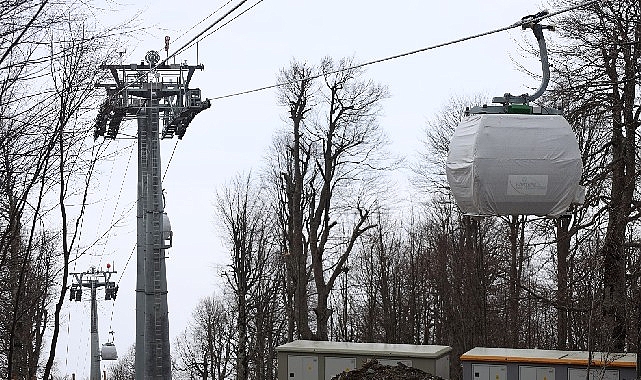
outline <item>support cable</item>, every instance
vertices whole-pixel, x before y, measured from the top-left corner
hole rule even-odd
[[[227,17],[230,14],[244,4],[248,0],[242,0],[241,2],[215,21],[185,44],[163,60],[156,64],[154,68],[168,61],[169,59],[174,57],[183,51],[191,47],[195,44],[203,40],[249,11],[264,0],[260,0],[234,17],[201,38],[199,39],[202,35],[212,28]],[[162,181],[164,181],[168,171],[176,150],[179,140],[177,140],[169,159],[162,178]],[[200,22],[195,25],[177,38],[180,38],[224,7],[229,4],[232,0],[229,1],[220,7]]]
[[[203,19],[184,32],[175,39],[174,42],[180,39],[186,35],[188,33],[194,29],[207,20],[222,9],[232,2],[234,0],[228,0],[227,2],[208,15],[208,16]]]
[[[89,182],[99,158],[103,151],[101,148],[107,149],[111,142],[109,141],[107,142],[103,141],[98,144],[94,143],[91,148],[91,159],[89,163],[89,170],[85,176],[85,187],[89,187]],[[79,230],[77,244],[77,251],[79,251],[80,242],[82,238],[82,234],[85,217],[86,213],[81,211],[78,229]],[[101,210],[98,225],[100,225],[104,208],[104,206]],[[77,252],[76,258],[80,257]],[[83,205],[84,208],[89,206]],[[74,271],[75,269],[75,261],[74,263]]]
[[[164,59],[159,61],[153,68],[154,69],[161,65],[165,64],[169,59],[174,57],[186,49],[191,46],[191,44],[204,34],[211,29],[216,25],[223,20],[230,14],[243,5],[248,0],[243,0],[235,6],[199,33],[189,41],[179,48],[173,53],[169,55]]]
[[[177,139],[171,154],[166,166],[164,174],[163,174],[161,182],[164,182],[166,176],[173,158],[179,141],[181,140]]]
[[[185,47],[185,49],[189,48],[208,37],[225,26],[238,18],[265,0],[259,0],[251,6],[232,18],[217,28],[213,30],[209,33],[205,35],[201,38],[195,41],[192,41],[190,45]]]
[[[68,364],[69,350],[70,328],[71,320],[71,310],[67,305],[68,309],[67,332],[66,348],[65,363],[65,370],[68,374],[69,370]]]
[[[114,209],[109,226],[112,227],[113,223],[123,191],[125,181],[128,170],[130,166],[131,158],[133,155],[134,144],[132,144],[131,147],[132,152],[127,156],[129,157],[127,163],[119,191]],[[111,304],[111,309],[109,327],[109,331],[113,331],[113,319],[115,308],[115,298],[113,298]],[[126,262],[128,263],[131,258],[131,254]],[[103,246],[103,255],[106,248],[107,247]],[[120,278],[122,279],[123,273]]]
[[[535,23],[554,16],[591,5],[599,2],[601,0],[593,0],[572,6],[534,18],[529,18],[504,27],[465,37],[411,51],[358,64],[348,67],[314,75],[301,79],[278,83],[244,91],[213,97],[212,100],[218,100],[243,95],[288,85],[307,80],[311,80],[319,78],[324,75],[333,74],[364,67],[420,53],[427,51],[432,50],[478,38],[521,27],[526,24]]]
[[[108,229],[114,228],[114,220],[116,216],[116,212],[118,208],[120,200],[122,196],[127,174],[131,163],[131,159],[135,144],[131,144],[130,146],[131,150],[129,155],[128,153],[128,159],[122,179],[116,202],[113,208],[113,212],[109,224]],[[102,255],[101,253],[100,257],[102,257],[106,249],[106,245],[103,245]]]
[[[106,202],[104,202],[101,207],[96,229],[98,234],[98,232],[102,226],[103,218],[106,206]],[[108,176],[109,179],[113,178],[113,174],[115,169],[116,163],[115,159],[114,161],[113,159],[110,172]],[[111,181],[109,181],[105,190],[105,193],[109,193],[110,189]],[[105,249],[103,246],[103,254]]]
[[[120,277],[117,282],[117,285],[119,285],[121,281],[124,276],[124,274],[132,257],[136,250],[137,244],[134,244],[130,254],[121,273]]]

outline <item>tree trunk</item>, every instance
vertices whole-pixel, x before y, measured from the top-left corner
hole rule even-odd
[[[238,336],[237,361],[237,367],[236,380],[248,380],[248,359],[247,352],[247,328],[249,320],[248,318],[246,306],[246,298],[245,294],[238,294],[239,299],[237,304],[238,308],[238,322],[237,320]]]
[[[641,25],[638,20],[641,10],[637,1],[629,4],[622,2],[608,5],[613,14],[607,14],[602,10],[598,10],[600,18],[616,25],[616,30],[604,33],[610,38],[601,50],[605,70],[610,82],[611,92],[609,96],[612,103],[612,160],[611,164],[612,176],[611,198],[608,210],[608,226],[604,243],[601,252],[604,258],[604,292],[603,311],[604,321],[611,332],[606,347],[609,351],[622,352],[626,345],[627,330],[626,323],[626,309],[627,297],[625,276],[626,272],[626,255],[624,246],[628,221],[631,211],[637,175],[636,160],[636,149],[637,127],[639,123],[639,108],[635,103],[636,97],[637,81],[633,80],[639,71],[641,51],[639,44],[641,37]]]
[[[308,309],[308,297],[307,288],[308,284],[307,265],[307,251],[304,244],[302,199],[303,175],[301,168],[301,148],[300,139],[301,135],[300,128],[304,114],[292,112],[293,126],[293,138],[292,157],[294,169],[291,187],[290,212],[291,218],[290,235],[291,233],[290,244],[291,254],[294,264],[294,277],[295,291],[294,295],[295,307],[294,312],[296,317],[299,339],[313,339],[309,324]],[[304,103],[298,106],[304,109]]]
[[[307,246],[305,241],[303,211],[303,187],[305,172],[303,166],[307,163],[303,160],[304,154],[301,141],[302,135],[301,127],[308,110],[307,105],[311,83],[309,76],[312,70],[302,65],[294,64],[291,70],[281,72],[284,81],[292,83],[292,88],[283,91],[281,103],[287,106],[293,129],[292,143],[289,147],[289,166],[284,174],[287,210],[287,227],[285,233],[288,246],[287,258],[288,268],[288,279],[291,283],[293,292],[293,315],[296,328],[296,334],[299,339],[313,339],[309,323],[308,288],[307,256],[308,258]]]
[[[509,287],[507,311],[508,318],[507,318],[509,334],[509,342],[508,344],[510,348],[518,348],[519,340],[519,285],[520,281],[519,274],[519,264],[518,260],[519,256],[519,247],[518,243],[519,239],[519,217],[515,215],[510,217],[509,224],[510,257],[509,274]]]
[[[556,244],[557,248],[557,322],[557,350],[566,350],[568,338],[568,309],[569,305],[568,282],[568,258],[570,247],[570,240],[571,236],[569,232],[569,228],[571,219],[568,217],[560,217],[557,221],[557,240]]]

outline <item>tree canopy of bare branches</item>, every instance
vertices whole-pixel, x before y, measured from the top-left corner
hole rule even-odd
[[[328,339],[328,323],[332,313],[327,302],[339,275],[347,269],[346,262],[359,237],[374,225],[369,220],[374,204],[368,194],[372,194],[374,172],[385,168],[380,153],[386,142],[377,123],[382,101],[388,96],[386,87],[362,78],[362,69],[353,68],[353,59],[343,59],[337,62],[326,57],[321,63],[316,74],[316,68],[296,62],[281,71],[280,81],[289,84],[280,89],[280,103],[287,111],[291,129],[282,150],[278,152],[280,165],[274,170],[286,204],[284,229],[285,243],[283,249],[286,255],[289,276],[292,286],[294,304],[293,313],[297,336],[308,339]],[[316,299],[310,303],[307,291],[310,278],[315,286]],[[310,316],[316,327],[313,333],[310,325]],[[345,220],[340,214],[351,216]],[[345,232],[337,232],[340,227]]]

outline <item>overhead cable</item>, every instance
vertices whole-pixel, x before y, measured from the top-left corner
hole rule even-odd
[[[215,14],[232,2],[234,0],[229,0],[224,4],[222,5],[203,19],[184,32],[173,41],[176,41],[180,39],[188,33],[197,27]]]
[[[168,171],[176,150],[178,143],[180,140],[181,139],[177,139],[171,154],[167,164],[167,166],[165,169],[165,171],[161,180],[162,181],[164,181]]]
[[[195,44],[203,40],[230,23],[238,18],[265,0],[259,0],[251,6],[235,16],[217,28],[213,30],[209,33],[205,35],[201,38],[195,41],[192,41],[190,45],[185,48],[187,48],[191,47]]]
[[[192,43],[223,20],[230,14],[243,5],[248,0],[243,0],[235,6],[199,33],[189,41],[182,46],[173,53],[164,59],[158,62],[152,69],[154,69],[166,63],[169,59],[174,57],[178,54],[185,50],[186,48],[190,47]]]
[[[523,19],[510,25],[489,31],[430,46],[415,50],[366,62],[327,72],[317,74],[304,78],[265,86],[249,90],[213,97],[212,100],[216,100],[233,97],[256,92],[288,85],[302,81],[316,79],[324,75],[333,74],[376,64],[392,60],[443,47],[456,44],[470,40],[494,34],[516,28],[521,27],[526,24],[536,22],[570,11],[588,6],[596,3],[600,0],[591,0],[583,3],[568,7],[558,11],[549,13],[538,17]]]

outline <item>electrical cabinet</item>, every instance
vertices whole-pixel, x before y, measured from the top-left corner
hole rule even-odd
[[[507,380],[507,366],[503,365],[474,364],[472,366],[472,380]]]
[[[337,342],[297,340],[277,347],[278,359],[278,380],[329,380],[338,374],[361,368],[372,359],[376,359],[382,364],[397,366],[400,363],[449,380],[449,356],[452,349],[448,346],[373,343]],[[498,380],[506,380],[504,377]]]
[[[555,380],[555,369],[552,367],[547,367],[525,366],[519,366],[519,380]]]
[[[599,368],[591,368],[590,373],[589,380],[619,380],[619,370],[614,370]],[[568,380],[586,380],[587,369],[568,368]]]
[[[288,355],[288,380],[301,380],[318,379],[318,356],[302,356]]]
[[[325,357],[325,380],[330,380],[336,375],[345,371],[350,371],[356,369],[356,357],[349,358],[345,357]]]
[[[624,353],[550,350],[476,347],[461,355],[461,365],[463,369],[463,380],[609,380],[632,380],[637,379],[637,355],[632,353]]]

